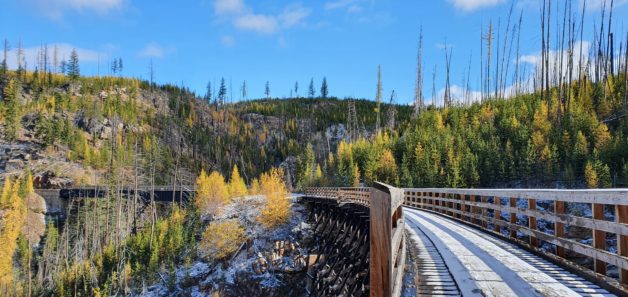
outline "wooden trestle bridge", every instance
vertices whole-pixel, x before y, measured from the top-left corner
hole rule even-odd
[[[400,189],[378,183],[373,188],[309,188],[304,191],[302,201],[312,207],[314,229],[318,235],[321,249],[312,253],[308,270],[308,291],[311,296],[471,296],[628,296],[628,189],[598,190],[428,189]],[[405,273],[407,268],[413,268],[414,274]]]

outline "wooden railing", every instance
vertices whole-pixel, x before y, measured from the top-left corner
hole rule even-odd
[[[518,190],[506,189],[502,190],[442,189],[404,189],[404,204],[407,206],[430,210],[476,226],[484,230],[509,239],[548,256],[586,275],[626,292],[628,288],[628,190]],[[593,238],[591,246],[568,234],[569,227],[589,235]],[[578,216],[566,210],[578,205],[585,209],[590,208],[592,217]],[[607,234],[614,234],[617,242],[615,254],[607,245]],[[619,273],[619,282],[607,275],[607,265],[615,266]],[[552,229],[543,231],[538,229],[538,223],[542,221],[553,225]],[[572,261],[577,257],[587,257],[591,259],[592,267],[585,261]],[[612,209],[614,221],[605,220],[605,213]],[[548,246],[554,249],[552,253],[548,253]]]
[[[403,213],[404,191],[378,182],[373,188],[306,188],[303,193],[308,197],[337,200],[338,204],[353,203],[369,206],[370,269],[370,296],[399,296],[401,288],[406,254]]]

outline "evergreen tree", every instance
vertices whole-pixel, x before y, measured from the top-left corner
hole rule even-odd
[[[294,90],[295,97],[299,98],[297,97],[299,97],[298,92],[299,86],[298,81],[295,81]]]
[[[309,98],[314,98],[315,94],[315,91],[313,77],[310,82],[309,87],[308,94]]]
[[[270,97],[271,92],[270,90],[269,81],[267,81],[265,85],[265,91],[264,93],[266,97],[266,99],[269,99]]]
[[[4,110],[5,130],[5,134],[6,140],[10,141],[15,139],[21,125],[20,115],[19,92],[19,87],[17,81],[14,79],[9,79],[8,85],[4,87]]]
[[[67,66],[67,74],[70,78],[74,80],[76,79],[80,76],[80,72],[79,59],[77,52],[75,49],[73,49],[70,56],[70,59]]]
[[[247,91],[246,80],[244,80],[242,86],[241,90],[242,92],[242,99],[246,100],[247,96]]]
[[[224,105],[226,99],[227,91],[227,90],[224,77],[222,79],[221,77],[221,82],[217,99],[217,105]]]
[[[327,98],[328,94],[328,87],[326,79],[326,77],[324,77],[322,82],[321,89],[320,93],[322,98]]]
[[[10,49],[10,47],[7,39],[5,39],[4,42],[3,58],[2,62],[0,66],[0,70],[3,75],[5,74],[8,69],[7,61],[8,57],[8,53]]]

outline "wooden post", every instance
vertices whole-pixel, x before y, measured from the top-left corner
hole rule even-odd
[[[592,230],[593,236],[593,247],[602,250],[606,250],[606,232],[594,229]],[[592,203],[592,213],[593,219],[598,220],[604,220],[604,204]],[[607,274],[606,273],[607,264],[599,259],[594,259],[594,271],[603,275]]]
[[[402,286],[403,272],[403,268],[405,264],[405,241],[404,237],[403,204],[404,195],[402,190],[380,183],[375,183],[371,189],[370,220],[370,244],[370,296],[381,296],[385,297],[398,296]]]
[[[500,233],[500,231],[501,229],[499,224],[498,223],[501,219],[501,211],[499,210],[494,210],[494,224],[493,228],[495,232]],[[493,196],[493,202],[496,206],[497,205],[501,206],[501,198]]]
[[[466,208],[465,200],[465,196],[464,194],[460,194],[459,196],[460,200],[460,208],[461,214],[460,214],[457,216],[463,220],[468,221],[469,221],[469,217]]]
[[[619,234],[617,234],[617,247],[619,256],[628,257],[628,236]],[[616,222],[619,223],[628,224],[628,205],[616,205]],[[620,281],[624,286],[628,286],[628,269],[620,269],[619,276]]]
[[[472,215],[470,217],[470,222],[477,225],[478,223],[477,219],[475,217],[476,213],[477,215],[477,210],[476,206],[472,206],[474,205],[470,206],[470,211]],[[476,197],[475,195],[471,195],[470,198],[470,202],[474,204],[476,201]]]
[[[482,220],[481,223],[483,228],[486,229],[488,228],[488,212],[486,207],[482,207],[481,211],[482,215],[481,216]],[[487,203],[488,200],[486,196],[481,196],[480,198],[482,203]]]
[[[528,216],[528,227],[532,230],[536,230],[537,228],[537,221],[536,217],[532,216]],[[532,247],[538,247],[538,243],[537,238],[530,234],[528,242]],[[536,210],[536,199],[528,199],[528,209],[531,210]]]
[[[512,238],[516,238],[517,229],[516,231],[515,227],[513,227],[517,225],[517,221],[516,212],[513,211],[512,208],[516,208],[516,198],[512,198],[509,198],[509,205],[511,209],[509,216],[509,220],[510,224],[509,228],[510,232],[510,237]]]
[[[555,236],[559,238],[564,237],[565,237],[565,230],[564,225],[563,223],[555,222],[554,226],[555,230]],[[565,212],[565,202],[563,201],[555,201],[554,204],[554,210],[555,214],[564,214]],[[565,251],[564,247],[563,247],[556,245],[555,249],[556,253],[556,255],[560,257],[565,258]]]
[[[391,268],[393,264],[390,258],[391,252],[392,229],[390,195],[389,189],[376,183],[371,190],[370,221],[370,296],[390,296],[392,289],[392,281]]]

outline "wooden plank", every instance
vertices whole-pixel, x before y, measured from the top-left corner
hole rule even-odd
[[[532,216],[528,216],[528,227],[533,230],[537,230],[537,222],[536,217]],[[528,209],[534,211],[536,210],[536,200],[534,199],[528,199]],[[529,236],[528,241],[530,245],[534,247],[538,247],[538,242],[535,236]]]
[[[606,232],[600,230],[592,229],[593,241],[593,247],[602,250],[606,250]],[[602,220],[604,219],[604,205],[595,203],[592,206],[592,213],[593,219]],[[606,263],[598,259],[594,259],[594,271],[603,275],[606,275],[606,270],[607,266]]]
[[[617,245],[618,255],[625,257],[628,257],[628,236],[624,235],[617,235]],[[624,205],[615,205],[616,211],[616,221],[619,223],[628,223],[628,206]],[[619,277],[620,281],[624,286],[628,286],[628,269],[627,268],[620,269]]]
[[[565,230],[564,223],[559,222],[555,222],[554,227],[554,233],[557,238],[561,238],[565,237]],[[561,201],[555,201],[554,204],[554,210],[555,214],[559,215],[565,213],[565,202]],[[556,245],[555,250],[556,255],[562,258],[565,258],[565,249],[561,246]]]

